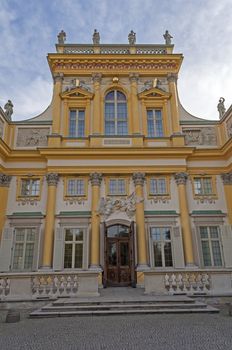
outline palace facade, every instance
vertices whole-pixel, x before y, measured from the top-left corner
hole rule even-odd
[[[52,102],[41,115],[22,121],[11,121],[12,104],[8,103],[0,113],[0,299],[21,299],[75,295],[98,295],[99,287],[120,286],[145,287],[145,293],[232,294],[232,106],[225,112],[223,98],[219,104],[220,120],[206,120],[190,115],[182,106],[178,97],[177,80],[183,58],[182,54],[174,53],[170,37],[163,45],[136,45],[134,32],[130,33],[129,44],[115,45],[100,44],[100,38],[95,30],[92,45],[65,44],[65,32],[60,32],[56,52],[48,54],[48,62],[54,82]]]

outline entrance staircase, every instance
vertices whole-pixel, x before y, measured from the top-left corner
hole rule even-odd
[[[167,313],[171,314],[194,313],[216,313],[220,311],[213,307],[186,296],[172,296],[144,295],[143,289],[124,288],[108,288],[100,291],[100,297],[86,298],[61,298],[45,306],[38,310],[32,312],[29,317],[34,318],[60,317],[77,316],[96,316],[140,314],[158,314]]]

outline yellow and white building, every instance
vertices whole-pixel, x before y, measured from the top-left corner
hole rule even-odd
[[[100,287],[119,286],[145,287],[145,292],[166,293],[194,293],[219,294],[232,293],[232,106],[227,110],[220,120],[206,120],[192,116],[182,107],[177,90],[177,79],[183,58],[182,54],[173,53],[173,45],[138,45],[134,43],[119,45],[104,45],[97,42],[91,45],[66,44],[61,39],[56,46],[57,52],[48,54],[48,62],[54,82],[52,103],[41,115],[22,121],[11,121],[0,108],[0,299],[16,299],[71,295],[97,295]]]

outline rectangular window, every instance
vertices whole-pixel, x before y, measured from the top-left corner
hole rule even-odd
[[[210,267],[211,266],[222,266],[222,255],[221,251],[220,234],[219,227],[217,226],[201,226],[199,227],[201,243],[202,251],[204,266]]]
[[[163,125],[162,110],[158,109],[151,109],[147,110],[147,123],[148,137],[162,137],[164,136],[163,129]]]
[[[21,188],[20,195],[23,196],[30,196],[34,197],[35,196],[39,196],[40,192],[40,179],[21,179]]]
[[[150,184],[149,191],[150,195],[167,195],[167,189],[166,178],[151,178],[150,180]]]
[[[76,109],[74,110],[70,110],[69,117],[69,136],[72,137],[84,137],[85,135],[85,111],[83,110]]]
[[[152,227],[151,230],[151,236],[153,248],[154,264],[155,267],[172,267],[173,265],[172,251],[171,236],[171,232],[170,228],[166,227]]]
[[[85,196],[85,180],[83,179],[77,179],[73,178],[75,179],[68,179],[67,182],[67,196]]]
[[[15,231],[14,239],[13,252],[13,256],[12,269],[15,270],[32,270],[35,250],[35,241],[36,237],[35,236],[35,228],[16,228]]]
[[[109,182],[109,195],[126,195],[126,180],[124,179],[110,179]]]
[[[74,228],[70,229],[66,229],[65,232],[65,237],[64,258],[64,268],[82,268],[83,266],[83,247],[84,233],[83,229],[77,228]]]
[[[215,194],[213,192],[212,178],[210,177],[194,177],[194,191],[195,195],[211,195]]]

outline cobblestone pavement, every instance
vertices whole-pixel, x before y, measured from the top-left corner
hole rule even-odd
[[[151,315],[92,317],[78,317],[47,319],[28,319],[25,313],[19,323],[7,324],[3,322],[3,317],[1,317],[0,330],[0,350],[29,350],[31,349],[36,350],[62,350],[101,350],[111,349],[124,350],[137,349],[145,350],[149,349],[156,350],[216,350],[220,349],[227,350],[232,350],[232,318],[228,316],[225,312],[221,311],[220,314],[168,315]]]

